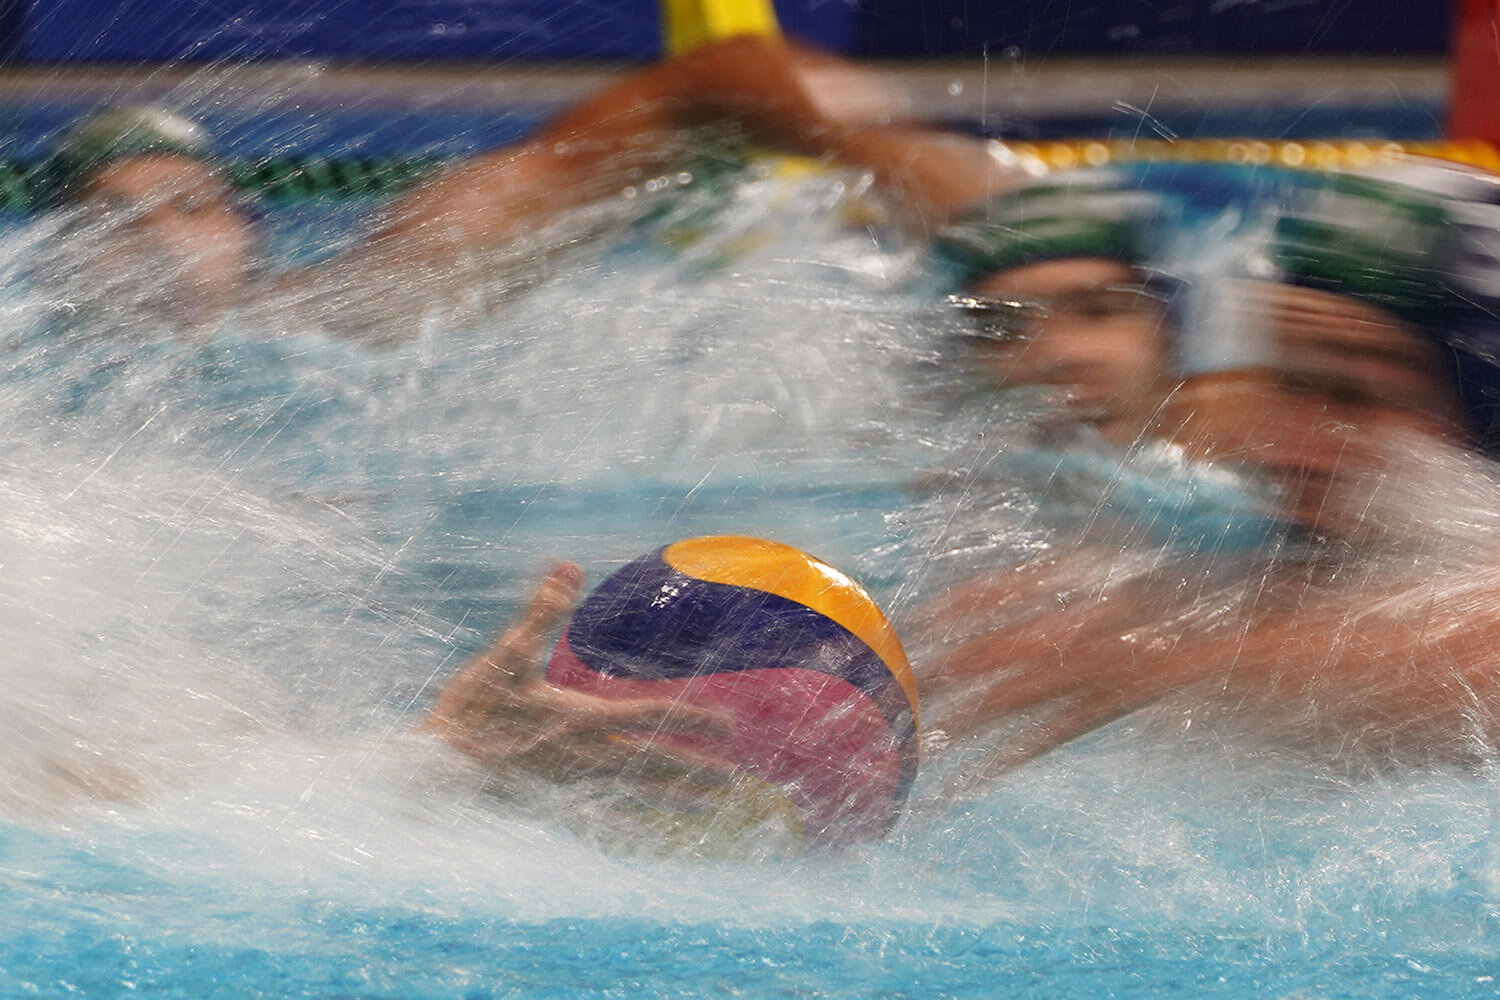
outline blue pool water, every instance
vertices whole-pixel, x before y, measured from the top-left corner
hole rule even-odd
[[[964,758],[936,755],[890,838],[830,858],[666,859],[620,852],[624,832],[573,820],[589,805],[568,792],[522,785],[483,790],[474,769],[408,731],[441,679],[501,625],[548,558],[578,558],[594,578],[666,540],[707,532],[763,533],[809,549],[865,580],[898,622],[958,568],[1034,552],[1082,510],[1052,510],[996,449],[1011,411],[958,408],[931,342],[931,309],[900,290],[913,256],[825,224],[841,193],[826,179],[792,192],[750,192],[723,239],[673,257],[592,251],[556,261],[553,273],[488,316],[381,350],[330,340],[288,318],[276,332],[232,326],[207,345],[144,329],[129,340],[58,320],[51,293],[27,273],[46,241],[45,224],[14,224],[0,237],[4,378],[0,383],[0,767],[0,996],[373,997],[944,996],[1493,997],[1500,960],[1500,774],[1489,768],[1350,775],[1298,756],[1197,735],[1167,715],[1125,720],[981,790],[961,792]],[[264,219],[279,257],[323,253],[356,226],[344,209],[311,204]],[[296,133],[286,113],[221,122],[233,145]],[[421,147],[475,141],[469,115],[431,120]],[[916,486],[932,469],[967,470],[958,491]],[[358,143],[369,123],[340,121],[318,141]],[[753,220],[784,199],[819,211],[786,211],[769,231]]]

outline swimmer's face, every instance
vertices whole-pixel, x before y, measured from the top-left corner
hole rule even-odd
[[[159,281],[163,292],[158,311],[192,325],[212,322],[235,302],[244,287],[254,247],[252,231],[227,181],[204,162],[189,157],[163,154],[133,157],[111,162],[93,172],[84,185],[77,203],[89,217],[105,221],[105,234],[91,264],[111,281]]]
[[[1014,337],[987,341],[977,348],[977,363],[982,371],[1003,382],[1057,387],[1059,399],[1073,413],[1097,427],[1105,436],[1123,443],[1132,440],[1153,415],[1161,399],[1161,382],[1166,360],[1163,307],[1157,299],[1129,290],[1139,277],[1131,267],[1106,259],[1076,258],[1039,262],[991,275],[970,288],[975,297],[1034,304],[1035,310]]]
[[[1392,463],[1402,450],[1424,440],[1455,444],[1462,438],[1459,402],[1436,349],[1413,326],[1374,306],[1328,292],[1258,282],[1247,298],[1272,337],[1275,361],[1266,367],[1194,377],[1177,390],[1166,407],[1166,426],[1176,426],[1175,436],[1197,457],[1243,464],[1271,478],[1284,491],[1286,515],[1315,531],[1340,535],[1351,532],[1359,516],[1357,499],[1387,476],[1400,474]]]

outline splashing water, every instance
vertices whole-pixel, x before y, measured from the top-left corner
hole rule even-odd
[[[676,256],[640,250],[629,236],[556,257],[523,295],[480,293],[468,326],[433,324],[378,350],[299,328],[296,313],[231,320],[211,342],[192,341],[126,300],[65,316],[72,299],[35,264],[56,250],[55,222],[5,234],[0,467],[0,760],[0,892],[8,912],[0,993],[176,991],[196,995],[563,995],[616,982],[615,995],[931,993],[1153,995],[1171,987],[1209,996],[1492,995],[1500,785],[1493,771],[1402,770],[1364,777],[1217,731],[1204,735],[1169,706],[1129,718],[979,790],[964,780],[971,749],[936,752],[904,821],[888,840],[837,856],[770,863],[618,857],[567,817],[584,807],[562,790],[486,787],[482,773],[410,731],[431,693],[505,618],[547,557],[579,558],[595,576],[670,538],[723,531],[769,535],[812,550],[868,581],[900,622],[962,572],[1069,544],[1079,522],[1108,517],[1096,485],[1135,482],[1119,465],[1039,468],[1020,446],[1026,403],[969,394],[937,345],[943,320],[911,294],[912,254],[834,225],[849,181],[831,176],[784,186],[752,183]],[[1487,470],[1452,460],[1446,517],[1421,519],[1424,557],[1452,565],[1451,538],[1493,533]],[[1201,494],[1209,479],[1167,454],[1134,471]],[[1391,482],[1381,502],[1410,516],[1433,495]],[[1140,564],[1160,568],[1171,555],[1147,545]]]

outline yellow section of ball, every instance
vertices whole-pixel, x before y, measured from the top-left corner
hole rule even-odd
[[[800,550],[778,542],[744,536],[708,536],[680,541],[665,548],[662,559],[673,569],[699,580],[760,590],[803,605],[831,619],[868,645],[884,662],[905,692],[915,720],[919,721],[916,682],[898,635],[868,593],[848,575]]]

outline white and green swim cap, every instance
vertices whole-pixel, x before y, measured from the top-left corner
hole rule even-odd
[[[1443,327],[1449,305],[1448,280],[1455,261],[1456,227],[1443,198],[1415,187],[1368,176],[1335,173],[1301,194],[1276,222],[1269,256],[1285,282],[1337,293],[1373,304],[1423,328]]]
[[[991,274],[1042,261],[1070,258],[1101,258],[1136,267],[1151,257],[1150,241],[1160,212],[1160,199],[1151,192],[1124,185],[1111,172],[1082,172],[1051,176],[1046,181],[1001,194],[938,234],[932,248],[936,269],[957,288],[963,288]]]
[[[38,185],[39,202],[50,205],[64,204],[76,196],[84,181],[91,173],[112,162],[130,157],[157,154],[184,156],[217,163],[211,135],[198,123],[182,115],[151,105],[118,105],[99,110],[84,117],[61,134],[44,166]]]

